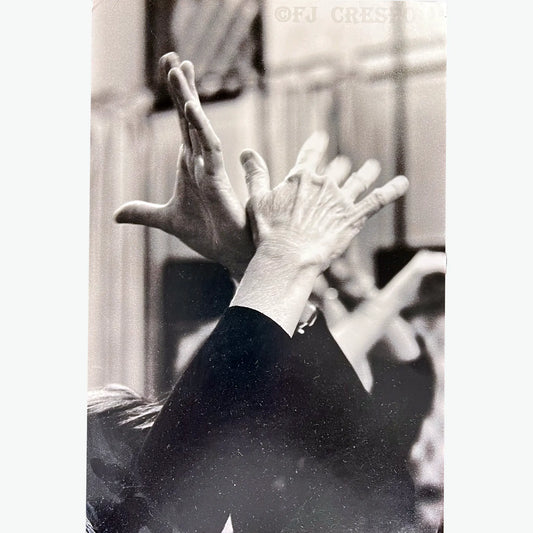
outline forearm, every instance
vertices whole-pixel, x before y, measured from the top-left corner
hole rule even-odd
[[[256,310],[268,317],[281,327],[287,333],[292,336],[305,308],[316,278],[319,273],[318,268],[310,266],[302,266],[298,260],[293,254],[275,250],[267,246],[260,246],[250,263],[232,301],[231,306],[240,306]]]
[[[384,334],[389,324],[393,321],[394,315],[388,308],[382,306],[377,302],[371,300],[363,303],[346,317],[332,327],[332,335],[343,351],[345,355],[355,369],[359,368],[360,362],[365,359],[368,352],[372,347]]]
[[[377,341],[383,336],[390,337],[392,344],[396,345],[395,340],[402,338],[405,342],[401,343],[409,352],[408,358],[412,359],[418,355],[418,351],[413,344],[406,340],[405,324],[398,316],[401,309],[409,303],[413,289],[413,284],[417,283],[416,274],[412,269],[406,268],[398,274],[382,289],[376,292],[353,312],[332,327],[332,334],[341,347],[352,364],[362,359]]]
[[[253,310],[234,307],[227,310],[214,331],[194,359],[174,388],[152,428],[143,446],[139,459],[140,472],[149,489],[156,492],[160,484],[172,484],[172,477],[179,479],[179,473],[191,467],[202,456],[200,451],[221,432],[253,411],[254,405],[263,401],[263,391],[277,370],[279,361],[288,351],[290,338],[281,328],[266,317]]]
[[[390,323],[385,329],[382,340],[386,342],[393,356],[396,360],[407,361],[412,361],[420,356],[420,348],[416,340],[412,325],[410,324],[400,316],[395,316]]]
[[[306,324],[316,313],[317,307],[316,305],[312,303],[310,299],[308,299],[299,318],[298,327],[302,324]],[[245,268],[242,270],[242,274],[238,274],[234,271],[230,271],[231,277],[236,291],[242,280],[244,274]]]
[[[173,390],[145,443],[141,461],[150,468],[155,456],[160,456],[158,462],[172,461],[172,456],[168,454],[168,448],[186,446],[203,437],[205,432],[224,419],[230,410],[249,401],[262,385],[271,378],[272,371],[282,356],[288,352],[288,344],[311,292],[317,272],[314,268],[301,266],[291,253],[281,252],[279,246],[274,251],[266,246],[260,246],[247,268],[230,307]]]

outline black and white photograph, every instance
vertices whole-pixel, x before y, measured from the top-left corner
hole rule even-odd
[[[531,219],[530,168],[533,79],[529,72],[533,33],[526,3],[446,2],[435,0],[107,0],[6,3],[0,35],[2,64],[2,282],[2,530],[11,532],[176,533],[443,533],[528,532],[533,459],[531,433]]]
[[[290,532],[441,533],[444,526],[444,340],[445,292],[446,4],[440,1],[298,2],[290,0],[93,1],[91,64],[89,286],[86,531],[100,533],[286,533]]]

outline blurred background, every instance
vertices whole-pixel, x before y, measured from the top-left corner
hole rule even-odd
[[[443,250],[445,227],[445,86],[446,71],[444,2],[376,2],[336,1],[299,2],[292,0],[93,0],[92,53],[89,388],[117,381],[151,397],[166,392],[180,368],[177,352],[184,353],[208,333],[232,297],[233,287],[224,269],[201,258],[176,239],[156,230],[114,224],[112,214],[122,203],[135,199],[164,203],[171,197],[180,140],[176,116],[156,70],[158,56],[172,50],[196,64],[200,92],[208,115],[223,144],[227,171],[241,200],[246,201],[246,190],[238,157],[243,148],[254,148],[265,156],[275,185],[292,165],[300,144],[314,129],[326,129],[330,136],[329,157],[346,154],[356,168],[371,156],[382,162],[381,184],[396,174],[407,174],[412,185],[405,199],[374,217],[358,237],[357,252],[361,265],[374,276],[376,286],[382,286],[421,248]]]

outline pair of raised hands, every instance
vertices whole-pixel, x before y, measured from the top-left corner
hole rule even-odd
[[[400,175],[361,199],[379,175],[380,167],[376,161],[370,159],[356,172],[349,174],[349,165],[345,158],[337,158],[330,163],[322,175],[316,173],[327,149],[327,135],[320,132],[313,134],[302,146],[295,165],[282,183],[271,189],[267,166],[259,154],[247,149],[240,155],[250,196],[246,207],[239,203],[225,169],[220,142],[202,108],[195,86],[193,64],[188,61],[180,62],[176,53],[168,53],[160,59],[161,72],[167,77],[169,90],[178,113],[182,142],[179,153],[176,184],[172,198],[164,206],[140,201],[129,202],[118,209],[115,215],[116,222],[139,224],[160,229],[177,237],[200,254],[227,267],[235,278],[240,279],[258,247],[268,248],[274,254],[287,254],[303,265],[316,267],[320,271],[325,270],[332,260],[341,254],[369,217],[404,194],[408,187],[407,179]]]

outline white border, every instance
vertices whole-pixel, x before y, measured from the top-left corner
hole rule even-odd
[[[3,308],[4,415],[2,444],[4,500],[3,529],[9,531],[81,532],[84,512],[85,402],[87,311],[90,5],[65,1],[10,3],[3,9],[2,56],[2,123],[4,151],[2,158],[2,220]],[[533,49],[531,19],[525,3],[455,2],[448,5],[449,76],[448,81],[448,177],[447,238],[449,261],[447,312],[446,485],[446,531],[525,531],[529,526],[531,465],[530,410],[531,349],[529,339],[532,295],[530,268],[531,225],[529,221],[532,141],[532,79],[527,51]]]

